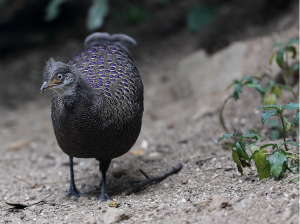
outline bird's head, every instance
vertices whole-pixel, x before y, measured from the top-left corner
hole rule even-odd
[[[40,90],[41,93],[48,89],[51,89],[57,93],[60,97],[72,95],[76,89],[77,84],[76,81],[76,71],[71,67],[73,66],[60,62],[56,62],[51,58],[46,64],[43,75],[43,83]]]

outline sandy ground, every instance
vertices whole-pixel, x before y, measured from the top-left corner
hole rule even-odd
[[[81,43],[72,41],[62,48],[42,48],[3,59],[0,64],[1,72],[5,77],[0,84],[0,150],[1,154],[0,163],[0,223],[111,223],[113,219],[119,217],[122,223],[248,223],[299,223],[299,183],[287,183],[298,176],[288,173],[278,182],[271,177],[260,182],[253,163],[249,175],[242,176],[237,172],[236,165],[232,160],[230,150],[222,148],[222,144],[217,145],[217,140],[224,132],[220,126],[217,109],[198,117],[187,117],[180,111],[188,111],[192,114],[197,112],[193,102],[202,98],[204,102],[209,99],[209,95],[192,97],[183,101],[176,101],[167,87],[173,71],[181,58],[194,51],[193,37],[184,32],[169,40],[165,40],[157,50],[140,53],[134,52],[134,56],[145,85],[145,108],[142,131],[138,140],[129,153],[113,161],[108,172],[108,194],[119,204],[118,208],[110,208],[107,202],[103,203],[96,200],[100,194],[99,182],[101,177],[96,159],[75,159],[75,175],[77,187],[85,194],[79,199],[66,197],[69,186],[69,175],[68,158],[58,147],[53,131],[50,116],[51,92],[38,96],[44,62],[51,56],[58,60],[66,61],[78,52],[82,47]],[[230,102],[226,109],[225,116],[229,121],[230,128],[242,133],[253,128],[260,131],[262,135],[262,143],[269,142],[270,127],[261,125],[260,115],[253,110],[260,106],[259,95],[252,90],[245,89],[238,103]],[[184,167],[179,173],[129,196],[124,197],[122,193],[131,186],[133,181],[142,180],[146,178],[138,171],[141,169],[150,176],[156,176],[180,162]],[[4,202],[25,204],[27,208],[13,209]],[[191,44],[187,47],[182,47],[180,38],[184,38]],[[292,98],[286,94],[280,103],[288,103]],[[214,103],[220,108],[224,94]],[[196,161],[209,159],[200,164]]]

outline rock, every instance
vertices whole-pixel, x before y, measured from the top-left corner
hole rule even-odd
[[[119,207],[120,203],[121,202],[113,201],[109,201],[108,204],[110,207],[114,207],[115,208]]]
[[[128,220],[130,217],[130,215],[119,209],[110,208],[109,207],[103,217],[104,223],[107,224],[111,224],[124,220]]]
[[[244,199],[239,202],[235,204],[237,205],[234,206],[235,210],[240,211],[244,211],[252,205],[253,201],[250,199]]]
[[[178,71],[176,75],[174,86],[175,95],[179,98],[184,98],[190,95],[199,95],[211,92],[221,90],[219,89],[225,90],[227,86],[231,83],[233,78],[241,78],[243,74],[243,61],[248,47],[246,43],[241,42],[237,42],[232,44],[228,47],[223,50],[218,52],[211,57],[206,54],[204,50],[198,51],[187,57],[180,63],[178,67]]]
[[[187,184],[188,183],[188,179],[185,178],[181,180],[182,185],[183,184]]]
[[[156,210],[159,211],[163,210],[164,209],[164,205],[162,204],[158,206]]]
[[[215,195],[214,194],[213,199],[210,204],[208,209],[212,211],[213,210],[227,207],[228,205],[229,207],[229,203],[228,199],[221,195]]]
[[[239,79],[245,76],[260,76],[260,74],[265,73],[275,77],[281,69],[274,60],[270,67],[269,64],[269,59],[271,54],[270,50],[274,40],[272,35],[248,40],[235,42],[222,50],[217,52],[211,56],[207,55],[204,50],[198,50],[184,58],[178,65],[175,76],[172,89],[176,99],[182,99],[192,95],[197,96],[204,96],[208,94],[218,93],[224,95],[224,97],[229,94],[226,90],[227,86],[231,83],[234,78]],[[196,117],[200,115],[195,114]],[[288,39],[288,36],[284,38]],[[202,113],[200,110],[198,113]]]
[[[291,211],[289,210],[287,210],[283,212],[281,216],[282,220],[287,220],[291,215]]]
[[[9,150],[17,150],[22,148],[27,147],[29,146],[30,142],[28,139],[21,139],[17,141],[9,144],[8,147]]]
[[[299,197],[299,192],[296,190],[294,190],[289,194],[288,199],[292,200],[290,199],[296,199],[294,198]]]
[[[38,219],[36,221],[37,224],[43,224],[50,223],[50,221],[46,219],[42,218]]]
[[[153,159],[161,159],[162,157],[163,156],[159,153],[157,152],[153,152],[149,154],[149,157]]]

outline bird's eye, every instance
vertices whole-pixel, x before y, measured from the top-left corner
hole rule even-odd
[[[62,74],[58,74],[57,77],[58,80],[61,80],[63,78]]]

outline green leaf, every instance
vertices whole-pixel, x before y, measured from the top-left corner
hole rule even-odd
[[[233,150],[232,148],[232,157],[234,161],[237,165],[237,166],[242,168],[240,160],[238,155],[236,151],[237,150]],[[243,175],[243,170],[239,171],[241,170],[238,171]]]
[[[246,160],[249,161],[250,159],[247,153],[246,152],[245,144],[243,142],[239,141],[237,142],[236,143],[236,148],[237,154]]]
[[[258,152],[260,148],[258,148],[260,147],[254,144],[250,144],[248,145],[252,154],[256,152],[257,150]],[[252,159],[253,155],[249,158]]]
[[[285,131],[289,130],[291,126],[291,121],[290,123],[286,117],[283,117],[286,124],[285,125]]]
[[[67,0],[52,0],[47,4],[46,9],[46,15],[44,19],[45,21],[49,22],[54,20],[59,14],[59,8],[62,3],[66,1]]]
[[[239,135],[235,134],[231,133],[233,134],[225,134],[220,137],[218,141],[219,144],[219,140],[220,141],[225,138],[228,139],[234,136],[239,137]]]
[[[252,77],[248,76],[246,76],[242,78],[241,81],[242,83],[242,81],[246,81],[246,83],[252,83],[253,82]]]
[[[265,94],[265,91],[261,85],[262,84],[257,83],[259,82],[253,81],[253,83],[249,83],[245,85],[250,88],[254,88],[259,92],[262,94]]]
[[[272,65],[273,60],[276,54],[277,53],[273,53],[270,58],[269,61],[269,65]]]
[[[250,131],[246,132],[243,136],[244,138],[248,138],[249,139],[250,138],[258,140],[259,136],[258,134],[252,131]]]
[[[276,100],[277,98],[275,93],[270,93],[265,99],[264,104],[267,105],[272,105],[276,103]]]
[[[295,64],[293,67],[293,71],[298,71],[299,69],[299,64]]]
[[[282,48],[278,51],[277,52],[276,59],[278,66],[282,68],[283,66],[283,62],[284,58],[283,57],[285,50],[286,49]]]
[[[87,19],[87,26],[88,30],[92,31],[97,29],[101,27],[103,23],[104,17],[107,15],[108,11],[108,0],[93,0],[93,2],[89,9]]]
[[[298,177],[296,178],[295,178],[288,182],[289,183],[291,183],[299,181],[299,177]]]
[[[289,140],[288,140],[284,142],[280,145],[289,144],[291,144],[296,146],[299,147],[300,147],[300,144],[296,142],[293,142]]]
[[[243,176],[243,172],[247,173],[245,174],[249,173],[249,170],[245,169],[243,166],[239,156],[237,153],[237,151],[232,149],[232,157],[234,161],[237,164],[238,170]],[[243,164],[246,166],[247,166],[247,164]]]
[[[261,116],[261,118],[262,124],[264,124],[266,120],[273,116],[276,112],[276,109],[270,109],[263,111],[263,112]]]
[[[283,43],[276,43],[272,45],[272,49],[274,47],[281,47],[286,45]]]
[[[277,86],[288,91],[293,92],[293,90],[289,87],[285,85],[281,84],[276,84],[276,86]]]
[[[275,140],[280,138],[280,134],[279,130],[275,130],[271,132],[271,140]]]
[[[270,167],[271,168],[270,170],[275,179],[278,180],[279,177],[282,172],[283,168],[283,165],[286,160],[287,162],[287,159],[282,150],[278,151],[273,152],[273,153],[269,159]]]
[[[262,106],[256,109],[257,112],[257,110],[266,109],[274,109],[272,108],[277,109],[278,109],[278,106],[276,105],[266,105]]]
[[[300,108],[299,103],[291,103],[287,104],[281,107],[287,109],[288,110],[292,110],[296,109],[299,110]]]
[[[274,85],[273,91],[272,89],[273,93],[275,93],[278,97],[279,98],[283,97],[282,96],[282,94],[280,88],[276,85],[275,87]]]
[[[266,153],[266,150],[262,149],[253,155],[253,159],[255,162],[256,168],[257,166],[257,171],[259,175],[259,180],[261,180],[270,176],[270,165],[269,161],[266,160],[266,157],[264,153]]]
[[[285,76],[286,78],[290,78],[289,77],[293,69],[292,67],[286,71]]]
[[[297,54],[296,48],[293,46],[288,46],[287,45],[286,50],[292,52],[292,58],[295,58]]]
[[[213,23],[216,18],[217,18],[218,12],[218,8],[213,6],[203,5],[205,4],[200,4],[193,7],[187,12],[186,17],[187,15],[186,20],[188,29],[192,32],[195,33],[199,32],[200,30]]]
[[[239,83],[235,85],[235,89],[233,94],[233,98],[235,99],[236,102],[239,98],[239,94],[242,92],[242,88],[241,83],[240,85]]]
[[[298,109],[296,114],[295,115],[294,120],[294,124],[296,127],[299,123],[299,111]]]
[[[278,145],[274,143],[269,143],[267,144],[266,144],[260,147],[260,149],[267,148],[265,147],[271,146]]]
[[[297,37],[295,38],[293,38],[288,41],[286,45],[299,44],[299,38]]]

